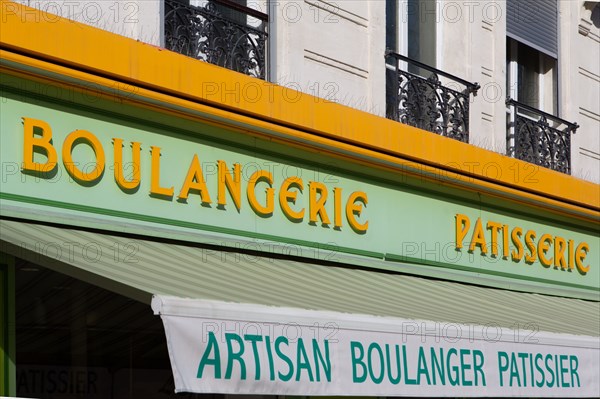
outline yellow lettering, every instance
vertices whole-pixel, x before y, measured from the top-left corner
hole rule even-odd
[[[264,216],[268,216],[272,215],[274,208],[274,189],[272,188],[273,180],[272,175],[270,172],[263,170],[259,170],[251,176],[247,186],[247,195],[251,208],[258,214]],[[266,205],[264,206],[259,203],[256,198],[256,194],[255,190],[256,184],[264,180],[270,185],[265,191],[266,199]]]
[[[160,186],[160,151],[161,151],[160,147],[151,146],[151,187],[150,191],[151,195],[163,196],[168,197],[172,197],[174,193],[174,187],[166,188]]]
[[[469,217],[463,214],[455,214],[455,245],[457,249],[461,249],[463,246],[463,241],[467,234],[469,230],[470,226],[470,221]]]
[[[23,117],[24,135],[23,170],[32,172],[43,173],[51,172],[57,166],[57,153],[51,142],[52,138],[52,130],[48,123],[41,120]],[[38,163],[33,160],[35,149],[43,150],[47,159],[45,163]],[[36,137],[36,132],[40,133],[42,137]]]
[[[536,233],[532,230],[528,230],[525,235],[525,241],[526,245],[530,252],[530,255],[526,254],[525,257],[525,261],[528,263],[532,263],[536,261],[537,259],[537,254],[536,247],[534,241],[536,237]]]
[[[575,257],[575,261],[577,268],[580,273],[585,274],[589,271],[590,267],[589,265],[585,266],[584,267],[583,262],[589,251],[589,245],[585,242],[581,242],[577,247]]]
[[[506,259],[509,257],[509,226],[504,224],[502,229],[503,231],[503,258]]]
[[[523,255],[523,246],[520,238],[522,237],[522,228],[518,227],[516,227],[512,230],[511,234],[511,237],[514,247],[515,245],[516,251],[514,249],[511,254],[511,257],[514,262],[518,262],[522,259]]]
[[[63,143],[62,152],[63,163],[67,171],[71,176],[74,179],[80,182],[92,182],[100,178],[103,173],[105,165],[105,157],[103,148],[96,136],[89,132],[84,130],[75,130],[67,136]],[[95,154],[96,158],[95,167],[91,172],[87,173],[80,170],[72,159],[72,150],[78,143],[78,142],[87,144],[91,147]]]
[[[218,168],[218,189],[217,202],[219,206],[226,206],[226,189],[230,194],[237,209],[239,211],[241,207],[241,167],[239,163],[235,163],[233,166],[233,177],[230,173],[225,162],[221,160],[217,160]]]
[[[573,240],[569,240],[568,243],[568,252],[569,256],[568,261],[568,266],[570,270],[573,270],[575,268],[574,261],[574,252],[575,254],[574,247],[574,242]]]
[[[132,190],[138,188],[140,184],[140,164],[141,144],[138,142],[132,142],[132,161],[131,165],[132,169],[132,176],[131,180],[126,180],[123,172],[124,168],[123,157],[123,140],[119,138],[113,138],[114,165],[114,178],[119,187],[124,190]]]
[[[334,228],[340,229],[342,226],[342,189],[337,187],[333,189],[334,195]]]
[[[358,190],[357,192],[354,192],[350,195],[346,204],[346,217],[352,229],[358,233],[364,233],[367,231],[369,223],[370,222],[366,221],[362,224],[358,223],[356,219],[355,220],[355,215],[360,217],[363,209],[363,204],[366,208],[368,201],[367,194]]]
[[[469,232],[471,232],[471,238],[468,251],[473,252],[479,247],[483,256],[489,251],[487,245],[491,243],[491,256],[498,257],[501,251],[503,259],[511,258],[512,262],[519,262],[524,259],[526,263],[532,264],[538,261],[544,267],[571,271],[576,268],[582,274],[586,274],[590,268],[590,264],[585,266],[584,261],[590,249],[588,243],[582,243],[574,249],[577,242],[547,233],[540,234],[539,242],[536,238],[537,233],[533,230],[524,231],[521,227],[514,227],[511,232],[509,225],[493,221],[484,221],[480,216],[476,221],[472,230],[469,229],[470,225],[469,217],[458,212],[455,216],[455,247],[460,250],[463,246],[463,242]],[[484,227],[491,232],[489,237],[484,235]],[[509,240],[512,240],[513,247],[511,248]],[[498,248],[502,244],[502,251]],[[485,242],[487,237],[489,241]]]
[[[472,252],[474,251],[476,246],[479,246],[482,254],[486,254],[488,250],[487,247],[487,243],[486,243],[483,229],[482,225],[481,218],[478,218],[475,225],[472,236],[471,242],[469,247],[469,251]]]
[[[322,224],[330,224],[329,218],[325,209],[325,205],[327,200],[328,195],[327,188],[323,183],[311,181],[309,184],[309,218],[310,222],[317,223],[317,217],[320,218]]]
[[[564,238],[556,236],[554,242],[554,264],[555,268],[561,267],[564,270],[568,269],[564,255],[564,252],[566,248],[566,242]]]
[[[550,267],[553,261],[553,258],[547,259],[545,256],[550,247],[551,243],[552,243],[553,239],[552,235],[548,234],[543,234],[540,238],[538,245],[538,256],[541,264],[545,267]]]
[[[282,210],[286,216],[292,220],[297,222],[302,220],[306,211],[303,207],[300,211],[295,211],[290,207],[288,202],[292,202],[296,205],[297,197],[298,192],[294,191],[290,191],[290,188],[297,188],[301,194],[304,188],[302,179],[296,176],[286,178],[280,188],[279,197],[279,203]]]
[[[183,199],[187,199],[191,190],[200,194],[202,203],[211,204],[211,199],[206,184],[203,173],[197,154],[195,154],[192,160],[178,198]]]
[[[498,233],[502,226],[501,224],[496,222],[488,221],[487,225],[486,226],[487,229],[491,230],[491,245],[492,251],[491,251],[493,256],[498,256]]]

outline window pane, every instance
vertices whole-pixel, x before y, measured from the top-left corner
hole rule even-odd
[[[130,399],[196,398],[213,399],[211,395],[175,395],[172,373],[168,356],[164,330],[160,318],[153,315],[150,306],[101,288],[22,260],[17,260],[15,277],[16,293],[16,376],[17,396],[45,399]]]
[[[386,0],[386,48],[395,52],[397,51],[397,9],[396,5],[397,0]]]
[[[525,45],[519,44],[518,49],[518,89],[518,101],[536,108],[540,108],[540,102],[539,95],[540,89],[539,85],[540,69],[540,53],[537,51]]]
[[[436,2],[432,0],[408,0],[407,8],[408,20],[408,57],[434,67],[436,66]]]

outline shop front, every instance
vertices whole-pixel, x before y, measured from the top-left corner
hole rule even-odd
[[[0,236],[0,345],[0,395],[47,398],[150,398],[228,396],[450,396],[597,397],[600,392],[600,248],[597,186],[546,171],[531,173],[526,164],[298,93],[293,102],[288,90],[70,22],[27,25],[27,17],[3,19],[0,130],[2,170]],[[399,156],[367,145],[331,133],[336,130],[390,136],[390,148],[414,146],[414,158]],[[226,95],[219,99],[202,90],[207,83],[269,92],[244,108]],[[109,44],[121,57],[111,61],[81,49],[86,42]],[[56,30],[53,37],[74,37],[70,50],[38,39],[45,28]],[[478,175],[459,168],[464,155],[487,160]],[[456,166],[439,167],[445,156],[456,157]],[[420,151],[427,144],[432,148],[428,161]],[[182,70],[196,80],[180,82]]]

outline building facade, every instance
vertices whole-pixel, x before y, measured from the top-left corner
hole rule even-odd
[[[141,1],[2,1],[1,205],[0,287],[0,395],[47,398],[146,398],[250,395],[269,396],[446,396],[597,397],[600,391],[600,236],[600,5],[589,1],[344,1],[147,0]]]
[[[182,1],[76,2],[38,2],[30,0],[21,3],[89,25],[247,73],[289,88],[378,115],[407,121],[431,131],[444,130],[433,121],[456,116],[460,120],[458,138],[476,146],[566,172],[576,177],[596,183],[600,182],[599,139],[596,133],[600,130],[598,77],[600,72],[598,43],[599,29],[597,1],[519,1],[441,2],[417,0],[364,2],[350,1],[324,2],[299,2],[233,1],[234,5],[200,0]],[[450,101],[434,103],[435,116],[423,117],[425,105],[412,101],[400,104],[400,97],[421,89],[418,99],[424,97],[423,91],[438,91],[438,97],[450,96]],[[248,42],[214,40],[225,26],[232,31],[238,29]],[[433,76],[442,84],[433,89],[431,84],[416,88],[419,78],[428,79]],[[394,87],[389,76],[398,65],[399,87]],[[552,146],[543,136],[551,136],[563,144]],[[528,111],[506,100],[513,100],[535,109]],[[403,61],[384,55],[394,53],[410,58]],[[524,115],[530,125],[523,127],[516,115]],[[458,102],[453,90],[470,96]],[[434,69],[420,69],[414,62],[421,62]],[[232,60],[237,57],[248,60],[236,66]],[[460,109],[453,111],[455,102],[461,103]],[[415,73],[417,81],[409,79]]]

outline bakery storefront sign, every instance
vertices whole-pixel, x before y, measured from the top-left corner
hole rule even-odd
[[[56,223],[87,225],[80,216],[84,215],[98,227],[107,226],[106,219],[126,225],[129,233],[161,236],[160,228],[176,239],[198,241],[198,231],[212,235],[210,244],[234,247],[250,242],[268,250],[276,244],[289,245],[298,256],[313,257],[316,250],[325,251],[324,258],[338,263],[397,270],[495,286],[587,299],[597,298],[600,257],[600,240],[592,222],[576,223],[537,209],[519,209],[501,200],[411,175],[376,169],[343,158],[319,158],[313,149],[300,148],[283,141],[262,137],[259,132],[172,116],[126,117],[116,112],[90,112],[73,107],[43,104],[7,97],[2,99],[6,116],[0,120],[3,182],[0,188],[0,204],[17,215],[32,215]]]
[[[599,386],[597,371],[600,366],[600,353],[597,338],[504,329],[496,326],[474,326],[337,313],[155,296],[152,304],[154,311],[163,318],[177,392],[241,394],[307,395],[445,396],[520,396],[541,397],[598,396]]]
[[[216,195],[216,206],[223,208],[229,207],[228,201],[232,202],[239,213],[242,206],[242,182],[247,182],[244,194],[249,206],[258,216],[269,217],[274,213],[276,197],[281,211],[288,219],[300,222],[307,218],[309,223],[327,225],[339,229],[346,223],[357,233],[366,233],[369,221],[360,222],[356,220],[369,200],[366,193],[357,190],[346,196],[340,187],[330,188],[322,182],[314,181],[304,182],[300,176],[291,176],[282,181],[276,189],[273,174],[270,170],[258,169],[242,180],[242,166],[239,162],[228,166],[225,160],[211,160],[218,177],[216,187],[208,187],[199,154],[192,154],[187,172],[182,171],[181,176],[165,178],[163,173],[162,180],[181,181],[176,197],[178,201],[187,202],[191,194],[197,194],[201,204],[211,206]],[[89,130],[76,129],[67,135],[59,149],[55,148],[51,126],[43,120],[23,117],[23,154],[22,173],[47,177],[57,173],[60,164],[74,181],[82,185],[92,185],[103,178],[107,163],[107,150],[101,140]],[[142,173],[141,163],[142,143],[136,141],[125,143],[122,138],[113,137],[109,144],[112,151],[110,165],[115,182],[122,191],[132,193],[139,189]],[[149,144],[150,166],[149,176],[150,184],[149,195],[154,198],[172,199],[176,195],[175,186],[161,182],[161,147]],[[94,159],[90,162],[78,162],[74,160],[73,153],[78,145],[85,145],[94,153]],[[334,205],[331,217],[324,207],[329,197]],[[126,143],[131,148],[128,161],[124,162],[124,147]],[[46,158],[43,162],[33,161],[36,153],[41,154]],[[300,199],[307,185],[308,202]],[[294,210],[290,203],[300,205]]]

